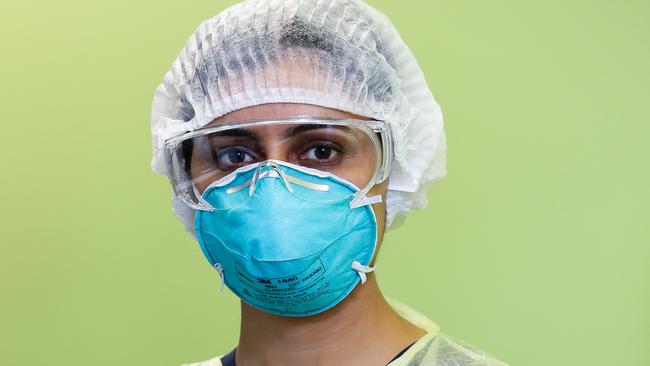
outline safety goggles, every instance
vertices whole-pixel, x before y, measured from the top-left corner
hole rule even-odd
[[[201,196],[208,187],[233,180],[236,173],[262,165],[274,166],[273,161],[281,161],[327,175],[333,175],[350,183],[360,190],[356,195],[365,195],[375,184],[380,183],[388,177],[393,153],[393,144],[390,130],[386,122],[373,120],[339,119],[320,117],[297,117],[288,119],[253,120],[220,124],[184,134],[166,141],[165,148],[170,180],[175,192],[187,205],[198,210],[211,210]],[[298,187],[310,188],[310,183],[291,175],[285,176],[279,169],[283,180]],[[255,179],[264,178],[258,175]]]

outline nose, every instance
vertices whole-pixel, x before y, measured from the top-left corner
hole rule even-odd
[[[277,160],[281,161],[290,162],[291,156],[289,156],[288,149],[285,142],[284,144],[283,141],[276,141],[270,140],[272,141],[265,141],[264,147],[265,153],[265,159],[270,160]]]
[[[254,132],[259,138],[258,143],[260,149],[263,153],[260,159],[271,160],[276,160],[289,162],[291,158],[290,153],[290,142],[283,137],[285,132],[289,127],[285,125],[269,125],[267,126],[261,126],[255,127]]]

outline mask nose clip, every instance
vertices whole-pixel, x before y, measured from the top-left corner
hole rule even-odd
[[[248,193],[249,197],[252,196],[256,188],[257,182],[262,178],[269,177],[276,178],[280,178],[288,191],[292,193],[295,192],[285,173],[277,163],[273,161],[265,161],[260,163],[256,169],[254,174],[251,180]]]

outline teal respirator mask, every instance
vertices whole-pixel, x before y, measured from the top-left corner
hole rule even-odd
[[[204,255],[219,274],[222,283],[248,304],[265,311],[284,316],[306,316],[320,313],[333,307],[346,297],[358,283],[364,283],[377,246],[378,228],[372,205],[381,202],[381,196],[367,194],[372,187],[386,179],[392,155],[392,141],[386,124],[380,121],[346,120],[322,118],[294,118],[281,120],[260,120],[215,125],[169,140],[166,146],[171,179],[176,193],[185,203],[196,210],[195,225],[196,235]]]

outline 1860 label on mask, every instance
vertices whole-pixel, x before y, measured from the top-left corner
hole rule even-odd
[[[245,286],[243,293],[244,295],[270,305],[286,309],[311,300],[323,294],[330,283],[324,276],[325,268],[322,262],[319,258],[303,271],[297,274],[278,278],[267,278],[254,276],[247,272],[243,267],[237,264],[237,275],[240,283]]]

